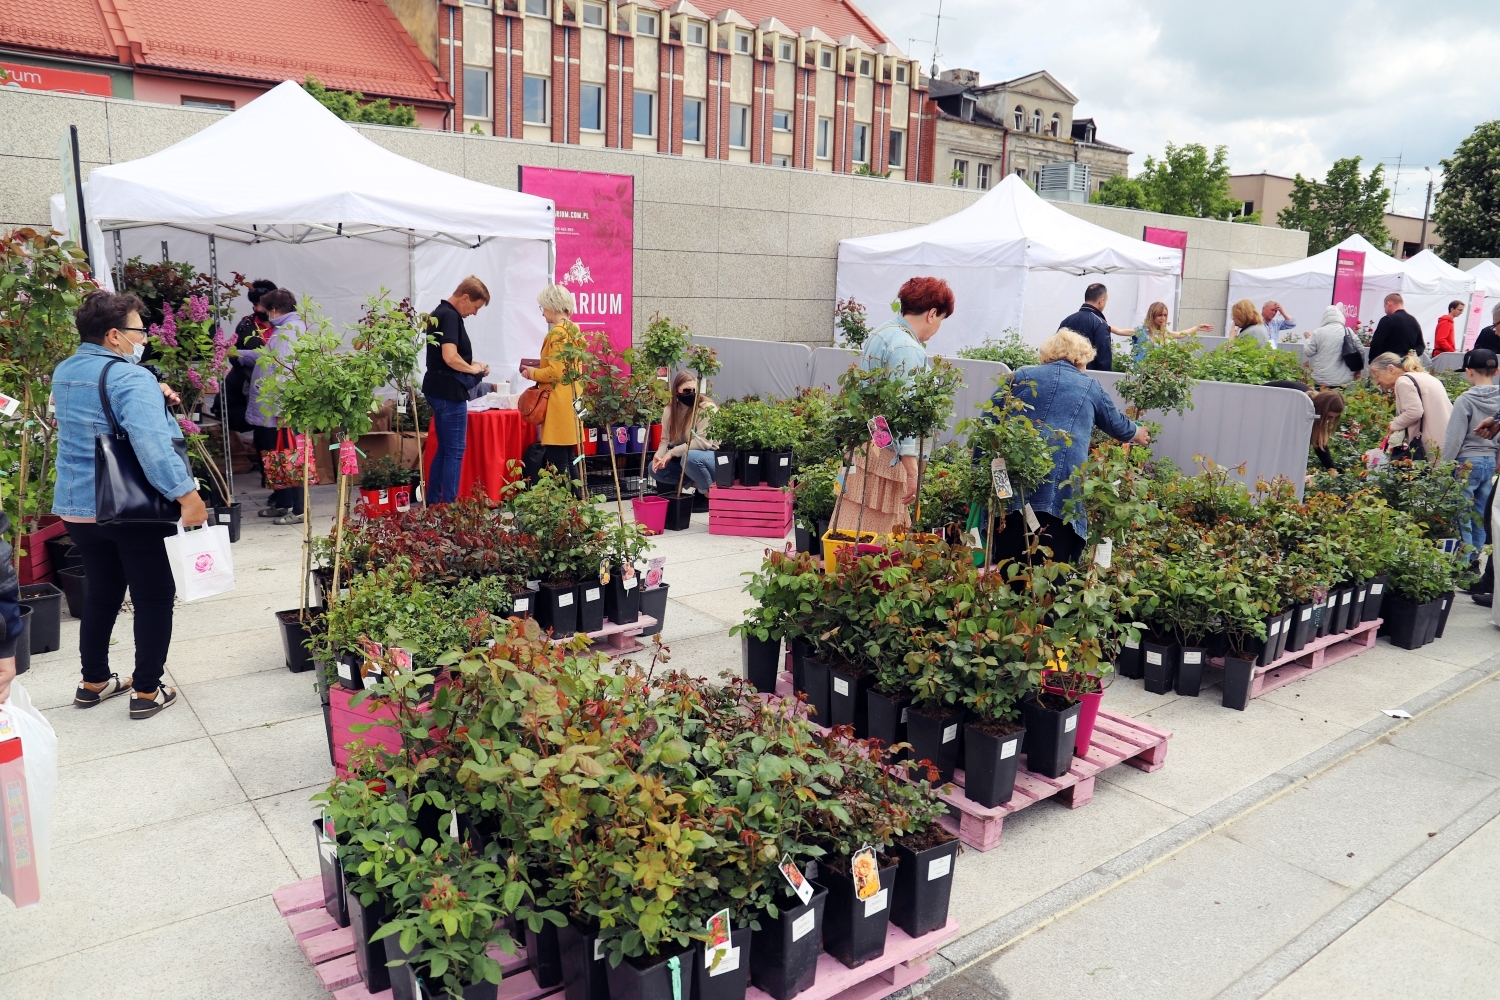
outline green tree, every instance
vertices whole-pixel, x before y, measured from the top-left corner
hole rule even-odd
[[[1461,257],[1481,257],[1500,256],[1500,121],[1491,120],[1478,126],[1459,146],[1452,158],[1440,160],[1444,172],[1443,187],[1437,198],[1433,219],[1436,229],[1442,233],[1443,242],[1437,253],[1455,265]]]
[[[1309,235],[1308,253],[1314,254],[1336,245],[1356,232],[1378,247],[1388,246],[1390,235],[1384,223],[1385,207],[1390,197],[1390,190],[1385,186],[1383,166],[1377,164],[1369,174],[1361,176],[1361,157],[1336,160],[1322,182],[1303,178],[1299,172],[1294,179],[1289,206],[1278,213],[1277,220],[1280,228],[1305,230]]]
[[[1168,142],[1162,160],[1147,156],[1142,173],[1133,178],[1110,178],[1092,198],[1096,203],[1141,209],[1175,215],[1259,223],[1259,214],[1241,216],[1242,203],[1232,196],[1229,183],[1230,170],[1225,146],[1215,147],[1212,158],[1204,145],[1194,143],[1178,146]]]
[[[388,98],[382,98],[363,104],[363,93],[328,89],[312,76],[308,76],[303,84],[304,90],[312,96],[342,120],[352,122],[409,127],[417,126],[414,106],[393,104]]]

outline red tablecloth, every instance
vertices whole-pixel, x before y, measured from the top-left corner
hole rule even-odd
[[[510,460],[521,461],[526,448],[538,440],[538,428],[525,421],[517,410],[487,410],[468,413],[466,446],[462,465],[458,497],[470,496],[475,482],[481,484],[490,499],[498,497],[501,491],[514,477],[508,474],[507,467]],[[437,448],[436,422],[430,422],[423,458],[429,481],[431,477],[431,464]]]

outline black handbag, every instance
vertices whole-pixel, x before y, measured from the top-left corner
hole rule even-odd
[[[128,436],[115,417],[105,388],[108,372],[113,365],[125,363],[120,360],[111,360],[104,365],[99,382],[99,393],[101,408],[110,426],[110,431],[95,436],[95,518],[97,524],[174,523],[181,519],[181,509],[177,500],[163,496],[148,480],[134,451]],[[173,445],[185,468],[191,475],[185,439],[176,438]],[[168,413],[164,397],[164,412]]]
[[[1341,351],[1341,359],[1347,368],[1352,372],[1357,373],[1363,370],[1365,362],[1363,354],[1359,345],[1352,334],[1346,328]]]

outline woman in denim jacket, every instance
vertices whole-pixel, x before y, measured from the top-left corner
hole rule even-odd
[[[1026,403],[1028,417],[1052,438],[1054,468],[1045,481],[1030,495],[1013,497],[1007,502],[1008,516],[998,525],[994,555],[996,561],[1022,559],[1027,547],[1024,507],[1028,505],[1039,523],[1038,538],[1057,562],[1076,562],[1088,536],[1087,521],[1081,514],[1070,522],[1062,521],[1064,506],[1072,491],[1068,481],[1087,458],[1092,431],[1096,427],[1119,440],[1145,445],[1150,441],[1148,431],[1120,413],[1101,384],[1084,372],[1096,351],[1087,339],[1064,328],[1043,342],[1039,350],[1041,364],[1016,370],[1010,383],[996,392],[993,401],[999,406],[1007,392]]]
[[[111,430],[99,402],[99,381],[104,378],[110,406],[153,488],[180,503],[183,524],[193,526],[206,522],[207,513],[193,476],[173,446],[183,433],[167,411],[163,398],[176,399],[169,389],[138,364],[145,351],[146,333],[140,315],[145,306],[137,297],[100,291],[91,293],[75,315],[81,342],[75,353],[55,368],[52,385],[59,439],[53,512],[61,516],[81,556],[89,588],[79,635],[83,680],[75,695],[75,705],[86,709],[133,687],[129,717],[147,719],[175,702],[177,691],[161,683],[171,635],[175,586],[162,540],[176,528],[165,524],[95,524],[95,437]],[[109,639],[128,586],[134,609],[135,667],[133,676],[122,681],[109,670]]]

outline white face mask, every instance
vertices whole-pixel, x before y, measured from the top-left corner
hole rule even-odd
[[[130,358],[132,364],[139,364],[144,357],[145,349],[145,344],[132,343],[132,354]]]

